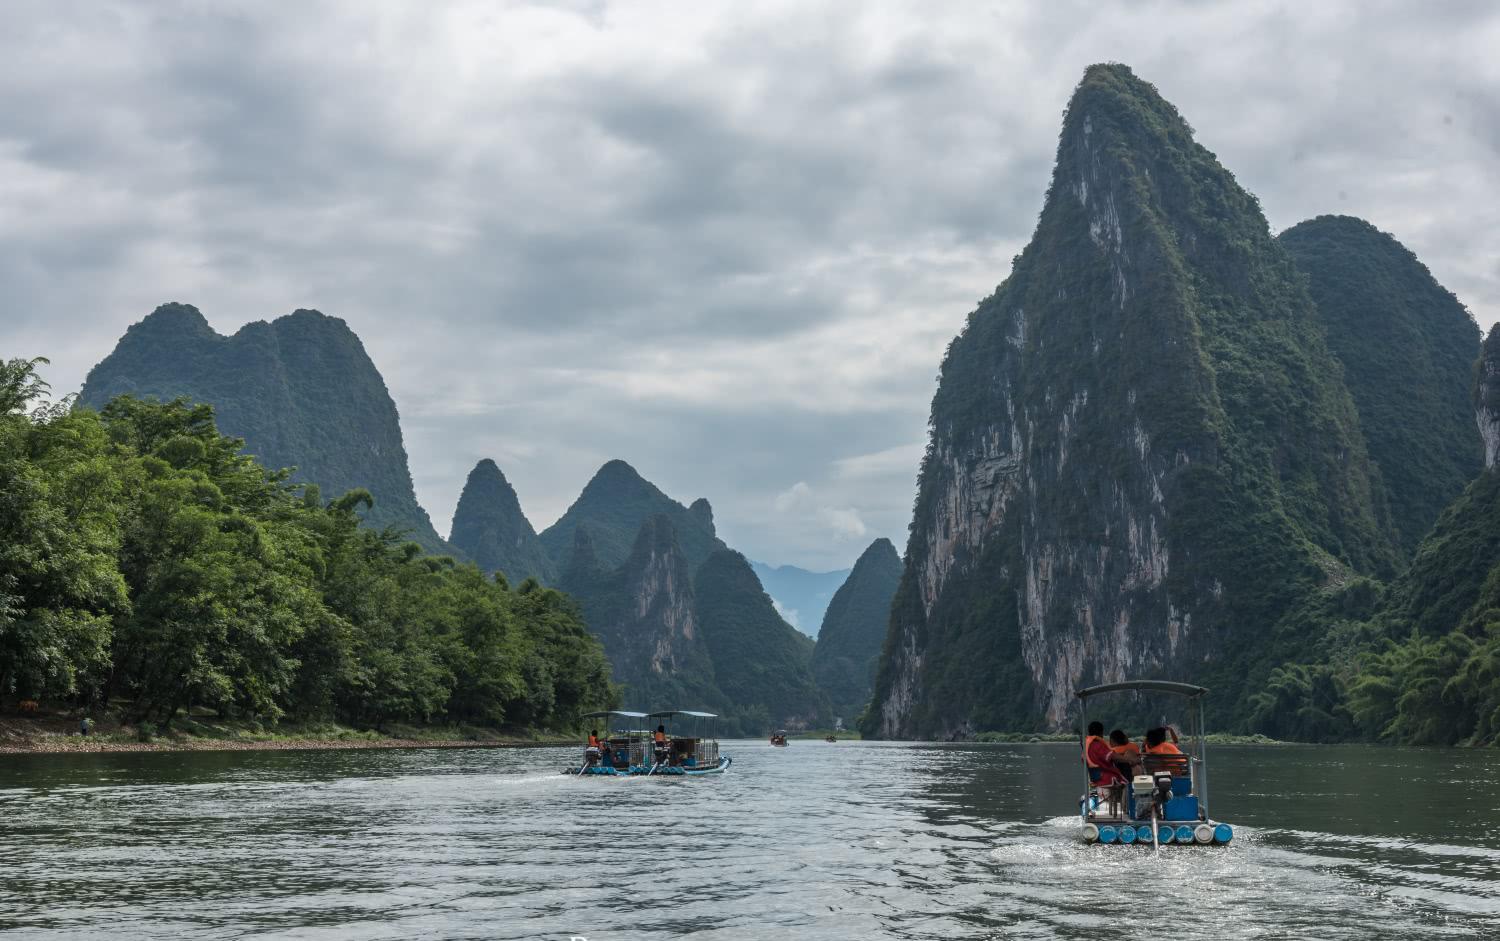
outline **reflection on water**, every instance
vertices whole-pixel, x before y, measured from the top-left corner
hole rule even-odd
[[[742,741],[724,748],[736,761],[727,776],[694,780],[565,778],[555,771],[574,754],[561,749],[30,756],[6,758],[0,776],[6,876],[0,880],[0,929],[7,937],[614,938],[1094,938],[1159,924],[1159,934],[1200,938],[1375,938],[1500,937],[1500,814],[1492,807],[1500,756],[1492,752],[1292,747],[1212,749],[1212,813],[1237,825],[1231,848],[1085,846],[1074,839],[1079,772],[1075,750],[1066,746],[940,746],[799,742],[784,750]]]

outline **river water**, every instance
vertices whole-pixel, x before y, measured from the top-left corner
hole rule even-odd
[[[723,744],[735,761],[728,775],[693,780],[566,778],[557,773],[574,749],[186,753],[0,756],[0,935],[6,938],[672,938],[1318,938],[1500,938],[1500,752],[1270,745],[1210,749],[1212,814],[1237,826],[1228,848],[1085,846],[1074,839],[1080,772],[1075,748],[1060,745],[972,746],[798,741],[781,750],[758,741]]]

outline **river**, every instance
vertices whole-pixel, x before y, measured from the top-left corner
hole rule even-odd
[[[939,745],[798,741],[782,750],[760,742],[724,743],[735,764],[726,776],[691,780],[566,778],[556,772],[574,750],[539,749],[33,755],[0,757],[0,932],[6,938],[581,938],[825,939],[1029,938],[1500,938],[1500,752],[1288,745],[1211,748],[1212,814],[1237,826],[1228,848],[1086,846],[1076,841],[1077,752],[1064,745]]]

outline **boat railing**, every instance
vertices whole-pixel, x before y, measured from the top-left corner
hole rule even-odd
[[[709,739],[699,739],[696,744],[693,756],[695,765],[699,767],[706,767],[716,765],[719,759],[718,741]]]

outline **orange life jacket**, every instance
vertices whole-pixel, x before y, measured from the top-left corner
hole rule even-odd
[[[665,732],[658,731],[654,733],[654,741],[659,744],[664,743],[666,740]]]
[[[1169,741],[1164,741],[1158,745],[1151,746],[1146,749],[1146,754],[1155,754],[1159,755],[1166,754],[1182,754],[1181,750],[1176,745]]]
[[[588,747],[598,748],[600,744],[599,740],[596,735],[590,734],[588,741]]]
[[[1117,759],[1129,763],[1138,763],[1140,756],[1140,749],[1133,743],[1128,742],[1123,745],[1112,745],[1111,749]]]

